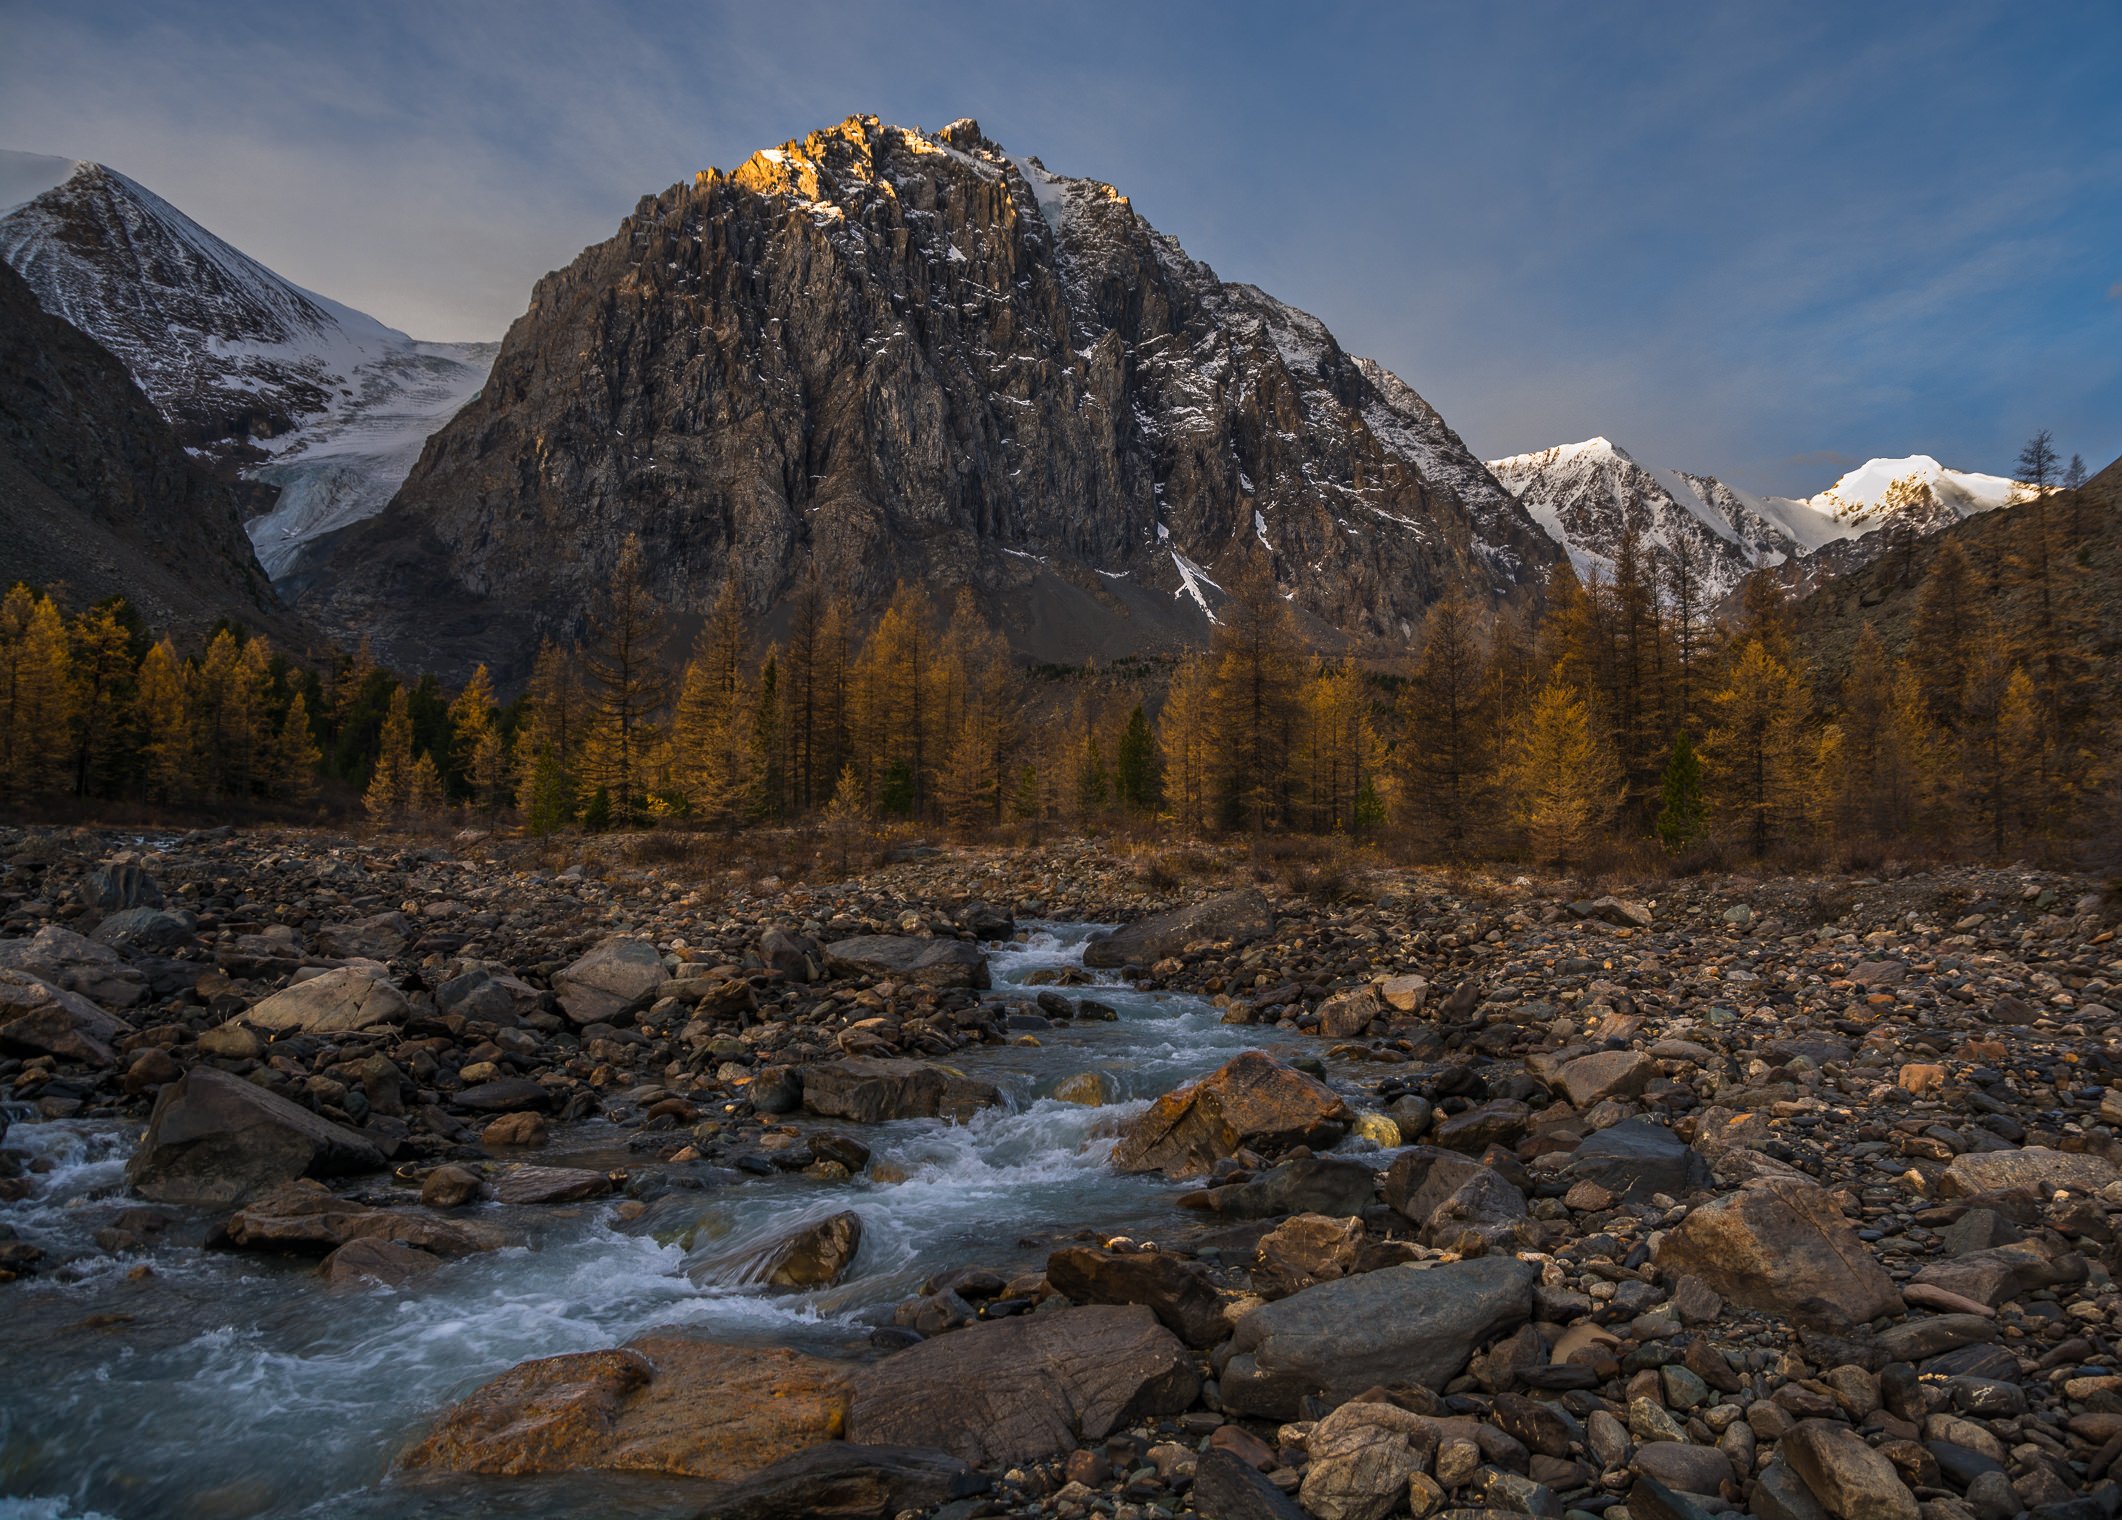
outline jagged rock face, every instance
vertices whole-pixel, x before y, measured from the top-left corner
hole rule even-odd
[[[167,425],[116,358],[62,320],[45,313],[20,277],[0,266],[0,589],[20,578],[45,587],[64,582],[73,606],[122,593],[157,627],[195,634],[223,616],[286,637],[291,626],[250,550],[233,492],[183,451]]]
[[[698,612],[733,575],[755,615],[771,611],[810,566],[859,606],[875,606],[901,577],[920,577],[941,597],[971,585],[1025,653],[1064,659],[1197,642],[1239,562],[1263,554],[1317,632],[1398,636],[1449,586],[1506,596],[1536,583],[1555,551],[1432,409],[1386,372],[1346,355],[1321,324],[1250,287],[1226,285],[1141,219],[1115,189],[1008,156],[967,121],[927,135],[860,118],[643,200],[613,238],[539,283],[479,399],[435,437],[387,513],[341,536],[305,589],[320,614],[342,629],[371,629],[389,656],[448,667],[481,658],[519,670],[538,634],[572,627],[629,531],[641,534],[659,594],[679,612]]]
[[[315,534],[380,511],[413,465],[426,438],[478,390],[496,349],[492,344],[422,343],[366,315],[295,285],[239,251],[133,180],[103,165],[0,152],[0,257],[26,280],[45,311],[70,323],[115,355],[187,446],[220,465],[238,466],[262,484],[247,491],[246,503],[260,515],[250,528],[267,571],[281,574]],[[8,209],[10,185],[38,192]]]

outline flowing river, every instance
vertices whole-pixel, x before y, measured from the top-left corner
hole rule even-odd
[[[1081,1230],[1158,1239],[1199,1219],[1173,1207],[1182,1187],[1154,1178],[1115,1176],[1105,1163],[1118,1125],[1155,1098],[1247,1049],[1293,1039],[1280,1030],[1228,1025],[1200,998],[1135,991],[1108,978],[1055,991],[1108,1004],[1119,1017],[1035,1030],[1039,1044],[967,1047],[951,1063],[1002,1088],[1009,1102],[962,1125],[914,1119],[864,1127],[792,1116],[791,1123],[856,1135],[905,1180],[828,1183],[792,1173],[721,1181],[659,1201],[643,1229],[613,1226],[612,1202],[480,1211],[528,1234],[529,1245],[454,1261],[406,1291],[328,1286],[305,1261],[199,1247],[207,1221],[146,1257],[85,1256],[62,1270],[0,1288],[0,1520],[229,1520],[252,1515],[358,1517],[688,1514],[697,1484],[611,1476],[559,1479],[397,1478],[392,1460],[443,1405],[524,1358],[613,1346],[653,1327],[679,1326],[708,1337],[853,1353],[928,1276],[953,1268],[1037,1269],[1053,1245]],[[0,1221],[57,1259],[73,1255],[137,1202],[121,1175],[135,1129],[90,1123],[17,1123],[4,1143],[49,1165],[30,1199],[0,1207]],[[687,1266],[732,1259],[795,1224],[851,1207],[863,1220],[862,1248],[845,1281],[816,1293],[767,1295]],[[1041,925],[989,954],[995,997],[1021,998],[1036,973],[1080,966],[1091,925]],[[644,1170],[618,1129],[590,1123],[557,1135],[543,1162]],[[1093,1069],[1105,1075],[1110,1103],[1091,1108],[1049,1096],[1059,1082]]]

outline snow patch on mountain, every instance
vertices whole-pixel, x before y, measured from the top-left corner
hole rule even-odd
[[[499,345],[421,343],[364,313],[294,284],[236,249],[130,178],[99,164],[7,152],[0,159],[0,255],[24,277],[42,305],[114,353],[192,451],[235,461],[248,476],[281,488],[276,506],[249,525],[262,563],[276,578],[290,567],[302,544],[318,534],[379,511],[408,474],[425,440],[481,389]]]

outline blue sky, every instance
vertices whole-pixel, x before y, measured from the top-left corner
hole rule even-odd
[[[929,128],[968,114],[1012,151],[1114,183],[1197,257],[1321,316],[1349,348],[1387,362],[1489,457],[1605,433],[1649,463],[1717,473],[1753,489],[1808,495],[1866,456],[1928,452],[1959,468],[2001,471],[2037,426],[2098,469],[2122,449],[2122,5],[2104,3],[1601,5],[918,4],[287,4],[0,0],[0,146],[98,159],[128,172],[282,273],[424,337],[497,336],[524,307],[532,279],[608,234],[640,195],[859,111]]]

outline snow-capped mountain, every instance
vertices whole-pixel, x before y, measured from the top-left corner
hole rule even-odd
[[[1488,468],[1569,555],[1580,573],[1610,574],[1630,526],[1648,549],[1667,562],[1680,549],[1688,550],[1711,599],[1724,595],[1751,571],[1815,553],[1827,545],[1860,538],[1878,529],[1904,524],[1923,534],[2011,501],[2020,487],[2008,479],[1949,470],[1928,456],[1871,460],[1811,499],[1755,495],[1712,476],[1646,467],[1617,445],[1601,437],[1490,462]]]
[[[425,439],[479,392],[498,344],[421,343],[361,312],[295,285],[226,243],[135,181],[103,165],[29,154],[0,153],[0,255],[25,278],[44,310],[62,318],[116,355],[194,453],[230,462],[280,492],[274,507],[249,525],[262,564],[277,577],[316,534],[379,511],[408,473]]]

